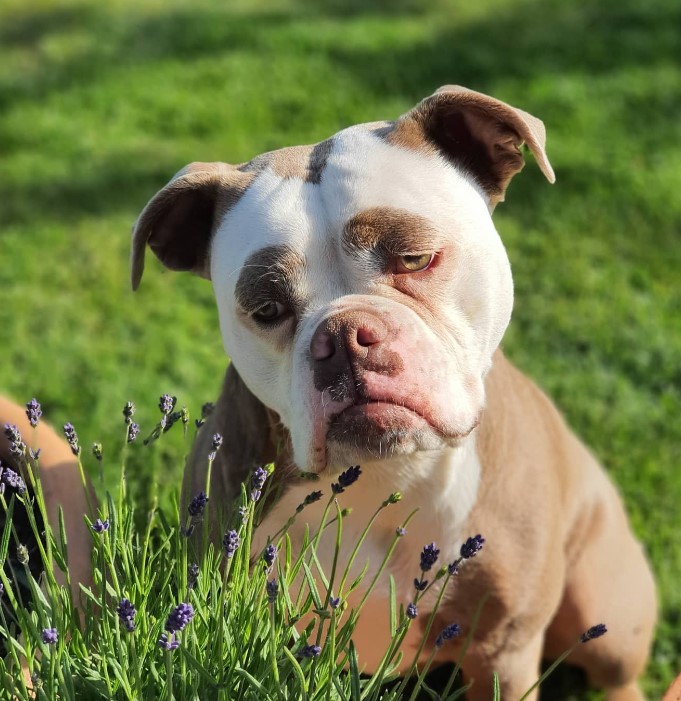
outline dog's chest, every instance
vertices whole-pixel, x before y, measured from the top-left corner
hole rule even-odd
[[[373,581],[373,588],[366,600],[353,638],[358,649],[361,662],[369,667],[378,662],[390,639],[389,612],[390,575],[394,580],[397,607],[405,607],[416,598],[415,579],[431,580],[439,568],[453,562],[458,556],[461,543],[471,534],[466,531],[466,525],[477,496],[480,472],[473,434],[459,448],[417,455],[364,466],[359,480],[334,497],[331,478],[296,486],[288,490],[257,530],[253,543],[253,555],[257,557],[269,538],[280,529],[312,490],[321,490],[324,494],[319,501],[304,508],[287,530],[292,546],[294,560],[302,548],[306,537],[313,539],[319,530],[319,525],[326,511],[326,526],[321,532],[316,550],[318,566],[308,553],[305,558],[310,564],[321,598],[327,594],[319,568],[329,580],[336,559],[335,575],[330,583],[331,596],[342,598],[348,610],[358,606]],[[433,542],[440,552],[437,561],[427,573],[421,571],[421,554],[425,546]],[[434,586],[419,602],[419,619],[432,610],[439,590]],[[290,585],[292,597],[308,586],[301,576]],[[341,540],[337,547],[338,510],[351,509],[342,519]],[[361,584],[352,592],[348,591],[352,582],[364,572]],[[402,496],[398,502],[383,505],[397,491]],[[406,642],[408,648],[417,646],[415,631]]]

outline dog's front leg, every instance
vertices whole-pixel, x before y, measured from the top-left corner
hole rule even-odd
[[[467,653],[461,665],[465,683],[472,683],[466,694],[467,701],[489,701],[494,698],[493,689],[493,681],[494,673],[498,674],[502,701],[518,701],[539,678],[541,657],[544,641],[544,634],[543,630],[521,647],[506,648],[493,654],[474,645]],[[527,701],[536,701],[539,691],[536,689],[527,697]]]

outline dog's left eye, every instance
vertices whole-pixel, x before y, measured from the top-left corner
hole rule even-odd
[[[264,323],[270,323],[276,321],[286,313],[287,309],[283,304],[271,300],[262,306],[253,313],[253,317],[258,321]]]
[[[435,253],[423,253],[425,254],[403,255],[396,257],[395,262],[395,273],[410,273],[424,271],[431,265],[435,257]]]

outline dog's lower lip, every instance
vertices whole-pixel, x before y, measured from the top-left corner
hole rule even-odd
[[[384,409],[395,409],[408,412],[426,421],[425,417],[417,411],[403,404],[399,404],[385,400],[367,399],[369,400],[361,400],[347,407],[336,416],[338,416],[355,413],[363,413],[367,414]]]

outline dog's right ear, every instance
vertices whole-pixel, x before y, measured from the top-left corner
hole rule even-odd
[[[174,176],[172,180],[149,201],[133,227],[131,266],[131,279],[133,291],[138,288],[143,273],[145,248],[147,244],[163,264],[172,270],[191,271],[205,278],[210,279],[209,261],[210,245],[215,228],[226,212],[238,202],[253,178],[253,174],[240,171],[236,167],[223,163],[202,163],[197,162],[187,166]]]

